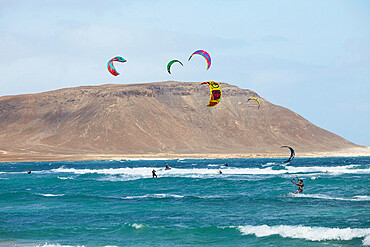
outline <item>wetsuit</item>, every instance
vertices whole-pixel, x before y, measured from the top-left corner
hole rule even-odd
[[[299,186],[298,190],[295,192],[299,193],[303,192],[303,188],[304,186],[303,182],[300,184],[295,184]]]
[[[152,172],[153,178],[156,177],[157,179],[156,171],[154,169]]]

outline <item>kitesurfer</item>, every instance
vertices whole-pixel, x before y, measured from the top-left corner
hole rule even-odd
[[[31,171],[29,170],[26,171],[28,172],[26,173],[31,174]]]
[[[156,177],[157,179],[156,170],[154,169],[153,168],[152,173],[153,178]]]
[[[293,193],[295,194],[303,192],[303,186],[304,188],[303,180],[296,180],[298,181],[293,181],[293,183],[298,186],[299,186],[298,190]]]
[[[165,169],[166,170],[170,170],[171,169],[167,163]]]

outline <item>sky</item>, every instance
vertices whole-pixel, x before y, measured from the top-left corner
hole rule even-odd
[[[285,107],[299,114],[316,125],[357,144],[370,146],[370,1],[364,0],[309,0],[278,0],[239,1],[235,0],[171,1],[121,0],[62,0],[0,0],[0,96],[43,92],[63,88],[89,85],[142,83],[172,80],[191,82],[213,81],[224,82],[254,91],[272,103]],[[128,62],[115,65],[121,75],[114,77],[107,70],[107,61],[116,56],[122,56]],[[188,58],[195,50],[206,50],[212,58],[211,68],[207,71],[205,60],[198,56],[194,57],[188,62]],[[185,67],[174,64],[171,75],[166,72],[166,64],[173,59],[180,59]]]

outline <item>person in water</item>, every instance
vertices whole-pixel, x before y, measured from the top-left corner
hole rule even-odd
[[[165,169],[166,170],[170,170],[171,169],[167,163]]]
[[[293,193],[295,194],[303,192],[303,186],[304,188],[303,180],[296,180],[298,181],[293,181],[293,183],[298,186],[299,186],[298,190]]]
[[[153,178],[156,177],[157,179],[156,170],[154,169],[153,168],[152,173]]]
[[[223,171],[219,170],[219,174],[222,174],[222,172]]]
[[[227,162],[226,164],[225,162],[225,166],[228,166]]]
[[[31,174],[31,171],[29,170],[26,171],[28,172],[26,173]]]

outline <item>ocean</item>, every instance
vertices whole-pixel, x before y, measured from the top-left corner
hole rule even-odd
[[[311,246],[370,246],[370,157],[342,158],[298,158],[289,163],[283,163],[286,159],[271,158],[265,159],[188,159],[166,160],[140,160],[63,162],[7,163],[0,163],[0,246]],[[303,179],[304,185],[302,194],[292,194],[298,188],[291,181],[296,178]],[[157,171],[158,178],[152,178],[152,169]],[[172,170],[164,169],[167,163]]]

